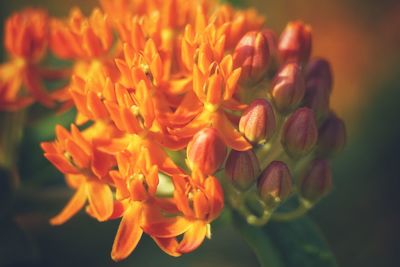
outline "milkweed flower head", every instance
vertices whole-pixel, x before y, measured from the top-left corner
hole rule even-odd
[[[311,27],[299,21],[289,23],[280,36],[267,27],[262,16],[252,9],[238,10],[228,5],[212,1],[152,0],[100,0],[100,6],[87,16],[75,7],[66,18],[50,17],[44,10],[28,9],[14,14],[6,22],[5,47],[9,55],[8,61],[0,66],[0,109],[9,111],[23,108],[35,102],[57,110],[76,109],[77,115],[69,130],[61,126],[56,126],[56,140],[41,143],[45,157],[65,176],[66,184],[76,192],[63,209],[49,221],[54,225],[64,224],[81,210],[100,222],[111,220],[120,220],[110,256],[117,261],[125,259],[134,251],[144,233],[149,235],[164,252],[175,257],[191,252],[200,246],[206,237],[211,239],[211,224],[225,208],[239,213],[251,224],[263,224],[276,215],[275,210],[289,198],[297,198],[300,205],[309,208],[329,192],[332,182],[328,159],[345,147],[345,124],[330,110],[329,99],[332,89],[332,74],[328,60],[312,57],[312,40]],[[72,62],[66,71],[43,65],[43,60],[50,55],[58,59]],[[47,80],[63,81],[67,86],[50,91],[44,88]]]

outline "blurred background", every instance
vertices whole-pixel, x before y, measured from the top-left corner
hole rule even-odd
[[[333,161],[334,191],[310,212],[311,217],[317,222],[340,266],[364,267],[387,266],[400,266],[398,254],[400,250],[400,80],[400,2],[387,0],[333,0],[329,1],[305,0],[234,0],[235,5],[255,8],[267,17],[267,25],[278,32],[282,31],[287,21],[301,19],[313,27],[313,56],[324,56],[331,62],[335,78],[331,103],[334,109],[346,122],[348,137],[346,149]],[[232,229],[216,225],[212,241],[208,241],[196,252],[175,260],[165,255],[146,237],[129,259],[120,263],[112,263],[109,254],[118,222],[98,223],[81,213],[61,227],[49,227],[48,218],[62,208],[71,192],[65,189],[61,175],[42,157],[39,142],[53,139],[53,128],[56,122],[68,123],[74,114],[68,113],[60,116],[55,120],[51,118],[29,123],[26,127],[18,155],[18,167],[20,171],[21,183],[16,195],[8,195],[8,188],[12,186],[0,180],[0,243],[0,266],[159,266],[258,266],[254,254]],[[88,14],[95,1],[82,1],[18,0],[8,1],[0,0],[1,31],[5,17],[12,12],[28,5],[48,8],[55,16],[66,16],[70,7],[78,4]],[[13,214],[14,220],[7,220],[5,214]]]

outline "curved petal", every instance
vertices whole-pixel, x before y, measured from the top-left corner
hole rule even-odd
[[[224,204],[224,197],[223,190],[220,183],[214,176],[209,176],[205,181],[204,185],[205,189],[205,193],[207,196],[209,202],[210,208],[208,219],[211,220],[215,219],[220,213],[223,208]]]
[[[223,113],[218,113],[214,118],[214,125],[220,134],[221,137],[226,144],[231,148],[235,150],[241,151],[245,151],[250,149],[253,147],[252,146],[235,128],[232,124]]]
[[[175,238],[161,238],[152,236],[153,239],[159,247],[162,250],[169,255],[174,257],[178,257],[181,256],[181,253],[177,252],[176,250],[179,244]]]
[[[92,151],[92,155],[91,168],[94,174],[101,179],[102,178],[107,175],[107,174],[112,167],[116,164],[115,158],[112,156],[104,152],[97,149],[97,148],[93,147]]]
[[[112,192],[108,185],[98,182],[92,181],[87,183],[87,193],[90,206],[94,216],[100,221],[104,221],[108,219],[112,215],[113,211],[113,197]]]
[[[192,223],[184,217],[175,217],[171,218],[165,218],[154,223],[152,223],[149,217],[149,223],[143,224],[143,230],[148,234],[154,237],[165,238],[169,238],[179,236],[185,232],[191,227]]]
[[[79,173],[74,166],[71,165],[65,157],[58,154],[54,154],[46,153],[43,155],[61,172],[67,174],[77,174]]]
[[[119,261],[124,259],[130,255],[137,245],[142,235],[143,231],[140,226],[140,222],[142,211],[142,205],[138,202],[133,202],[130,206],[124,213],[123,217],[121,221],[114,241],[112,249],[111,256],[114,261]]]
[[[80,210],[84,205],[86,201],[86,194],[85,185],[81,185],[70,200],[61,212],[50,220],[51,225],[58,225],[62,224],[68,220]]]
[[[188,253],[194,250],[200,246],[204,239],[206,235],[207,231],[207,226],[205,222],[203,221],[193,221],[192,225],[184,235],[183,239],[180,243],[178,248],[177,249],[178,252],[183,253]]]

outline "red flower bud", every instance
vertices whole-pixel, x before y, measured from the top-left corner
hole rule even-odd
[[[304,105],[314,110],[318,118],[323,117],[328,114],[329,110],[329,100],[332,89],[332,76],[331,69],[329,64],[326,60],[320,59],[316,59],[310,63],[307,69],[306,90],[304,98]]]
[[[282,112],[286,112],[295,107],[300,103],[303,98],[305,91],[305,83],[303,75],[301,69],[297,63],[288,63],[281,69],[274,80],[273,85],[271,92],[272,98],[277,109]]]
[[[234,186],[240,190],[247,190],[252,186],[260,172],[259,162],[256,156],[252,150],[243,151],[239,151],[231,150],[226,163],[225,167],[226,177]]]
[[[324,87],[329,93],[331,93],[333,81],[333,77],[331,68],[330,63],[326,60],[321,58],[317,58],[310,61],[307,67],[306,74],[306,83],[307,87],[311,87],[316,86],[315,83],[318,83],[317,87],[318,86]]]
[[[240,79],[240,83],[244,84],[249,83],[255,83],[261,80],[264,74],[266,73],[269,59],[269,54],[268,39],[260,32],[252,31],[244,35],[237,45],[234,52],[233,58],[234,66],[242,68]]]
[[[262,33],[266,39],[268,44],[269,51],[271,56],[274,55],[276,55],[278,50],[277,35],[272,30],[268,29],[264,29],[263,31],[262,29]]]
[[[268,165],[268,166],[262,173],[259,178],[258,183],[258,190],[260,198],[266,201],[271,200],[276,203],[282,201],[287,198],[290,194],[292,185],[291,176],[290,172],[286,164],[280,161],[274,161]]]
[[[333,113],[331,113],[325,121],[324,121],[319,129],[319,134],[317,148],[318,146],[318,153],[323,156],[330,156],[342,151],[345,145],[346,141],[346,131],[344,122]]]
[[[239,124],[239,130],[250,142],[255,143],[261,143],[269,141],[275,131],[276,125],[275,117],[272,106],[267,100],[263,99],[256,99],[251,103],[243,113],[240,119]]]
[[[308,154],[313,148],[317,142],[318,136],[318,132],[315,118],[314,113],[311,109],[307,108],[299,108],[288,118],[284,125],[283,134],[281,138],[281,142],[284,147],[289,155],[293,157],[299,157]]]
[[[326,88],[319,86],[321,84],[317,83],[316,84],[312,84],[312,86],[307,87],[303,102],[304,106],[308,107],[314,111],[319,119],[327,115],[329,111],[329,99],[330,97],[329,92]]]
[[[199,170],[205,175],[210,175],[214,173],[223,163],[227,153],[226,147],[224,143],[220,137],[216,129],[212,128],[204,128],[193,136],[193,139],[189,143],[187,147],[187,160],[188,164],[191,169],[197,168]]]
[[[278,48],[281,56],[284,62],[293,61],[300,63],[304,63],[308,61],[311,53],[312,43],[311,27],[302,23],[302,22],[297,21],[295,22],[290,22],[282,33],[280,37]]]
[[[316,201],[328,193],[332,188],[332,178],[331,171],[328,160],[321,160],[319,159],[312,162],[310,167],[307,171],[299,180],[299,190],[302,197],[307,200],[312,202]]]

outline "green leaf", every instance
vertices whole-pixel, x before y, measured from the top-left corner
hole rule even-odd
[[[316,225],[310,219],[306,217],[296,220],[288,222],[269,222],[265,227],[257,227],[249,225],[239,214],[233,212],[232,221],[236,228],[244,239],[252,249],[256,255],[262,267],[337,267],[336,260],[325,241]]]
[[[306,216],[296,220],[288,222],[269,222],[264,229],[264,231],[270,238],[275,247],[280,253],[286,267],[334,267],[338,266],[335,258],[333,254],[330,250],[318,227]]]
[[[264,231],[262,227],[257,227],[249,225],[240,215],[235,212],[232,212],[232,222],[245,241],[246,241],[256,255],[261,266],[262,267],[284,267],[283,260],[281,257],[280,253],[269,238],[268,234]]]

